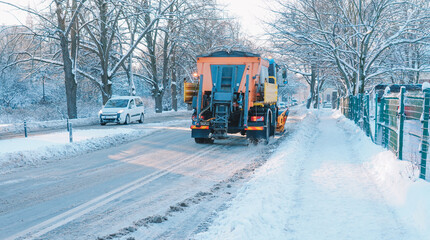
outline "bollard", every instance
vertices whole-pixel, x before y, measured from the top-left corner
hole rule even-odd
[[[29,137],[28,136],[27,129],[27,124],[25,120],[24,122],[24,130],[25,138]]]
[[[72,143],[73,143],[73,139],[72,128],[72,123],[70,123],[68,124],[69,134],[69,142]]]
[[[68,133],[69,131],[69,118],[67,118],[67,124],[66,125]]]

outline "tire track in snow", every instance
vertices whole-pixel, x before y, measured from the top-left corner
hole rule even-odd
[[[56,216],[7,238],[4,240],[23,239],[34,239],[39,237],[80,217],[96,209],[121,197],[132,191],[141,187],[157,179],[162,177],[183,166],[197,160],[202,156],[212,152],[222,147],[223,146],[211,146],[197,152],[192,155],[185,158],[180,161],[155,172],[124,185],[91,200]]]

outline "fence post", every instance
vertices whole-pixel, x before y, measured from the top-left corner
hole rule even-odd
[[[68,124],[69,128],[68,126],[69,130],[69,142],[72,143],[73,143],[73,138],[72,127],[72,123],[70,123]]]
[[[373,137],[371,133],[370,120],[370,97],[368,93],[366,93],[365,98],[365,106],[363,103],[363,114],[365,118],[365,122],[364,123],[366,128],[366,132],[367,136]]]
[[[420,177],[421,179],[425,179],[426,175],[426,164],[428,148],[428,143],[429,131],[428,129],[429,125],[430,95],[430,89],[424,89],[424,98],[423,117],[422,116],[423,124],[423,129],[421,147],[421,166]]]
[[[377,140],[378,124],[378,99],[379,93],[376,93],[375,96],[375,118],[374,116],[375,125],[374,140],[375,144]]]
[[[358,99],[358,95],[356,95],[354,96],[353,109],[353,119],[354,123],[358,124],[357,123],[357,113]]]
[[[360,121],[362,112],[361,113],[362,101],[363,97],[361,93],[359,93],[356,97],[356,108],[355,121],[356,125]]]
[[[69,131],[69,118],[67,118],[67,124],[66,125],[68,133]]]
[[[27,124],[25,120],[24,123],[24,134],[26,139],[28,136],[27,128]]]
[[[384,108],[384,96],[382,96],[381,99],[380,103],[380,107],[379,112],[380,110],[379,118],[379,122],[381,130],[382,137],[381,140],[381,145],[384,145],[382,146],[387,147],[386,140],[386,129],[384,125],[386,120],[385,121]]]
[[[403,158],[403,144],[404,130],[405,110],[405,91],[406,91],[405,87],[401,87],[400,96],[399,116],[400,117],[398,133],[398,155],[398,159],[402,160]]]
[[[353,111],[353,96],[349,95],[348,110],[348,119],[352,120],[353,118],[352,119]]]

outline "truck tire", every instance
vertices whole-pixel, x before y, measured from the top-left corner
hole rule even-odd
[[[206,143],[205,142],[205,138],[194,138],[195,142],[195,143],[200,144]]]
[[[270,127],[271,129],[270,124],[267,128],[266,126],[264,130],[265,131],[264,142],[265,145],[268,145],[270,142],[270,131],[271,133]]]
[[[270,140],[272,124],[271,123],[271,113],[269,110],[266,115],[266,127],[264,129],[264,142],[267,146],[269,144]]]

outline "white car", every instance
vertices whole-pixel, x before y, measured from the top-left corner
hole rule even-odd
[[[119,97],[113,97],[107,101],[104,107],[100,110],[99,114],[100,124],[104,125],[109,122],[120,124],[128,124],[133,121],[137,121],[142,124],[144,120],[144,107],[143,102],[140,97],[132,96],[121,96]]]

